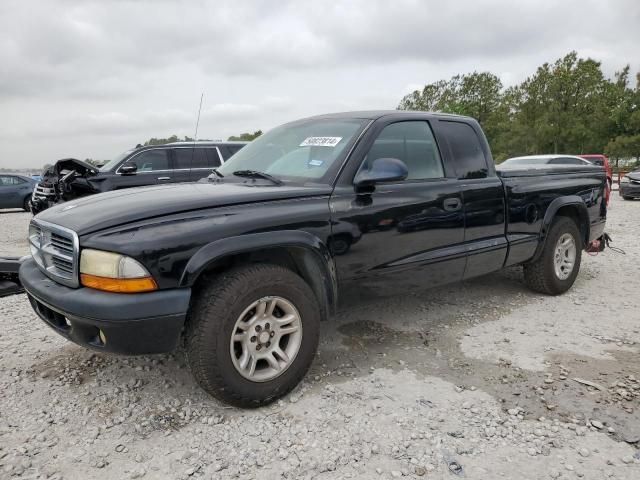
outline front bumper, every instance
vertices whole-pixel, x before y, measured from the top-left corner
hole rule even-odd
[[[629,182],[630,183],[621,183],[619,188],[619,192],[621,196],[628,197],[640,197],[640,184],[633,183]]]
[[[87,288],[70,288],[54,282],[41,272],[33,260],[29,259],[20,266],[19,277],[34,310],[43,321],[61,335],[77,344],[97,350],[123,354],[149,354],[170,352],[177,346],[188,310],[191,292],[189,288],[172,289],[138,294],[121,294],[104,292]]]

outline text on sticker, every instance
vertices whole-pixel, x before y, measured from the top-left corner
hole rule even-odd
[[[309,146],[316,146],[335,147],[342,139],[342,137],[308,137],[299,145],[300,147]]]

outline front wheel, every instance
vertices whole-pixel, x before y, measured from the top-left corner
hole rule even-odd
[[[532,290],[551,295],[557,295],[565,292],[572,286],[579,272],[581,263],[582,243],[579,230],[574,220],[566,217],[558,217],[551,226],[542,252],[538,259],[531,263],[524,265],[524,277],[527,284]]]
[[[258,407],[272,402],[292,390],[302,380],[313,360],[318,346],[320,315],[318,302],[312,290],[302,278],[290,270],[274,265],[250,265],[233,269],[219,274],[196,293],[186,331],[186,349],[189,366],[196,380],[204,390],[225,402],[240,407]]]
[[[31,196],[29,196],[25,198],[23,202],[23,209],[28,212],[31,212]]]

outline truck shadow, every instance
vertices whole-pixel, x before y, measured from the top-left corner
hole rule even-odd
[[[357,290],[345,293],[348,308],[341,308],[335,318],[323,324],[318,355],[303,383],[294,391],[294,395],[367,374],[374,368],[409,369],[423,375],[442,375],[446,370],[468,375],[471,368],[460,351],[455,336],[459,329],[487,319],[493,319],[504,310],[504,305],[523,302],[530,296],[521,284],[521,273],[510,270],[479,279],[410,295],[382,297],[376,292]],[[180,349],[172,354],[135,357],[125,357],[93,352],[70,343],[42,356],[28,371],[34,382],[46,382],[55,390],[74,390],[80,402],[87,397],[87,408],[95,403],[95,398],[104,399],[105,407],[95,414],[106,422],[121,416],[119,412],[132,408],[144,410],[146,421],[139,424],[141,431],[178,428],[196,415],[205,418],[217,418],[223,414],[253,415],[217,402],[198,387],[188,371],[184,352]],[[459,383],[467,380],[457,378]]]
[[[473,280],[423,292],[389,297],[361,289],[345,293],[348,306],[340,309],[334,319],[323,324],[318,355],[305,379],[288,398],[292,400],[302,395],[320,395],[323,388],[368,375],[375,369],[409,370],[419,377],[439,377],[460,389],[480,389],[502,402],[503,408],[524,407],[531,416],[548,415],[547,407],[531,391],[544,386],[544,372],[525,371],[506,362],[493,363],[465,357],[458,343],[467,329],[480,323],[497,319],[515,307],[522,306],[539,297],[524,287],[520,269],[510,269]],[[47,382],[50,390],[71,391],[78,400],[77,408],[93,415],[98,422],[109,427],[121,423],[131,434],[148,435],[155,431],[173,431],[195,421],[216,425],[231,416],[262,416],[287,411],[287,400],[259,410],[240,410],[220,403],[201,390],[190,375],[182,349],[168,355],[124,357],[92,352],[77,346],[69,344],[45,355],[28,370],[34,382]],[[563,416],[562,403],[554,415]],[[567,416],[572,406],[567,404]]]

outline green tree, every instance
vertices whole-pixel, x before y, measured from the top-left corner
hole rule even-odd
[[[194,139],[185,135],[183,139],[174,134],[167,138],[156,138],[154,137],[150,139],[139,145],[145,146],[149,146],[160,145],[182,141],[189,142],[193,142]]]
[[[633,90],[629,85],[629,66],[616,74],[616,80],[614,90],[614,97],[615,102],[611,111],[609,129],[611,136],[616,135],[605,145],[605,152],[614,159],[617,168],[620,158],[636,157],[636,163],[640,162],[640,72],[636,78],[636,86]]]
[[[602,152],[611,141],[610,151],[627,151],[635,145],[634,140],[625,138],[640,134],[640,93],[638,85],[633,90],[629,84],[630,70],[628,65],[610,79],[605,77],[598,61],[588,58],[579,58],[576,52],[571,52],[554,62],[541,65],[536,72],[518,85],[504,89],[498,77],[490,72],[475,72],[432,83],[405,96],[398,105],[398,109],[435,111],[462,114],[476,118],[484,129],[492,148],[494,159],[498,162],[515,155],[554,153],[578,154]]]
[[[251,141],[255,139],[263,134],[262,130],[258,130],[252,133],[241,133],[240,135],[236,136],[230,136],[227,141]]]
[[[481,124],[490,141],[495,140],[499,132],[499,126],[504,112],[502,106],[502,83],[497,76],[489,72],[474,72],[470,74],[459,75],[427,85],[421,90],[417,90],[405,96],[398,105],[398,109],[405,110],[415,110],[454,113],[473,117]]]

